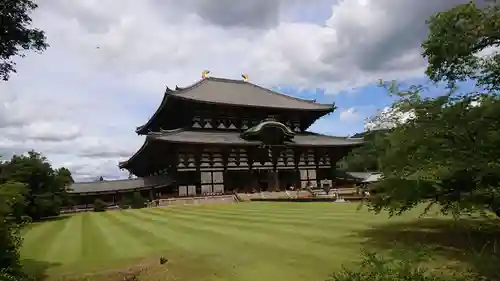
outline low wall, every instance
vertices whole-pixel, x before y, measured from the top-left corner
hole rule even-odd
[[[159,199],[159,206],[161,207],[171,205],[180,205],[203,204],[214,204],[235,203],[236,201],[233,195],[222,195],[218,196],[193,197],[177,198]],[[61,214],[74,213],[82,212],[93,211],[93,205],[90,203],[86,209],[85,206],[75,206],[75,208],[69,209],[61,210]],[[120,209],[118,205],[108,205],[107,210]],[[153,207],[155,207],[154,200],[153,202]]]

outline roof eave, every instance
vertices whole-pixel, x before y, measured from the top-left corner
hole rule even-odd
[[[174,90],[172,90],[168,87],[167,86],[161,102],[159,106],[155,112],[148,120],[146,123],[140,126],[136,127],[135,133],[139,134],[146,134],[148,131],[148,129],[151,124],[164,109],[169,99],[169,97],[173,97]]]
[[[126,169],[128,170],[127,166],[145,149],[148,145],[151,139],[151,135],[147,135],[145,140],[142,146],[127,160],[119,162],[118,167],[121,169]]]
[[[321,144],[304,144],[288,141],[283,143],[283,145],[302,147],[355,147],[362,146],[364,142],[358,143],[332,144],[325,143]],[[257,146],[263,143],[260,141],[245,140],[245,142],[211,142],[208,144],[215,145],[235,145],[235,144],[243,146]],[[156,138],[155,140],[169,143],[178,144],[190,144],[203,145],[208,143],[206,142],[197,141],[183,140],[170,140],[166,139]]]
[[[240,104],[220,102],[209,101],[192,98],[178,95],[171,95],[174,97],[185,100],[190,101],[207,104],[222,105],[244,107],[254,108],[273,109],[288,110],[299,111],[320,112],[324,112],[324,115],[335,111],[335,104],[322,104],[316,103],[318,106],[318,108],[301,108],[279,107],[273,107],[262,105],[254,105]]]

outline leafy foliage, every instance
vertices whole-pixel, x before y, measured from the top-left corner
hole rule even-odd
[[[141,195],[139,192],[134,192],[131,199],[131,206],[133,209],[137,209],[144,208],[145,206],[145,200]]]
[[[104,201],[100,199],[96,199],[94,202],[93,207],[94,212],[102,212],[106,211],[107,207],[107,205]]]
[[[385,150],[379,160],[385,178],[373,187],[377,193],[370,205],[376,212],[387,208],[391,214],[403,212],[424,201],[440,205],[442,212],[457,214],[479,209],[493,211],[500,217],[500,153],[498,149],[500,145],[500,97],[494,92],[500,88],[500,54],[494,52],[489,56],[480,56],[476,53],[500,45],[500,8],[499,1],[489,1],[488,5],[480,7],[473,2],[457,6],[450,10],[435,14],[428,22],[429,28],[429,37],[423,44],[424,56],[429,62],[427,73],[433,81],[446,81],[451,88],[458,81],[473,79],[481,86],[490,90],[489,94],[475,92],[456,95],[454,87],[448,93],[432,98],[422,98],[421,94],[423,87],[415,86],[401,92],[395,83],[385,85],[391,93],[399,96],[399,100],[393,104],[392,110],[405,113],[411,113],[412,117],[396,125],[386,137],[383,144],[376,143],[377,149]]]
[[[0,176],[0,184],[11,182],[18,182],[26,185],[25,198],[26,202],[23,213],[35,220],[38,220],[45,217],[56,216],[59,214],[61,206],[67,198],[66,189],[73,180],[70,171],[64,168],[54,170],[45,157],[38,153],[31,151],[26,155],[14,155],[10,161],[3,163]]]
[[[457,95],[452,92],[435,98],[421,98],[418,91],[405,91],[400,93],[401,99],[392,106],[401,110],[412,110],[415,117],[396,127],[385,138],[385,142],[379,149],[385,149],[385,153],[379,158],[384,179],[373,187],[377,194],[370,205],[376,212],[387,208],[392,214],[403,212],[424,201],[439,204],[444,213],[452,212],[456,214],[464,211],[481,210],[487,209],[500,214],[500,152],[497,148],[500,144],[500,96],[480,94]]]
[[[426,73],[433,81],[446,81],[451,86],[455,85],[456,81],[464,81],[470,79],[477,80],[479,84],[491,90],[500,90],[500,54],[491,48],[500,46],[500,1],[489,1],[488,5],[481,7],[472,1],[467,4],[459,5],[450,10],[435,14],[428,22],[429,30],[429,37],[422,45],[424,50],[423,55],[429,63]],[[492,51],[488,56],[484,53]],[[478,54],[483,51],[483,55]]]
[[[130,200],[129,200],[125,197],[123,197],[119,202],[118,204],[121,210],[122,209],[128,209],[130,206]]]
[[[434,273],[423,267],[419,267],[419,258],[405,256],[393,257],[382,257],[374,253],[364,253],[363,261],[354,269],[344,268],[340,271],[333,274],[331,278],[326,281],[330,281],[408,281],[448,281],[471,280],[464,277],[448,276]]]
[[[17,182],[7,182],[7,183],[0,185],[0,198],[2,198],[2,202],[0,202],[0,213],[8,215],[9,218],[14,220],[17,223],[29,222],[29,219],[25,217],[24,211],[27,205],[25,198],[27,195],[28,190],[25,184]]]
[[[19,250],[22,240],[19,233],[20,227],[15,216],[11,215],[16,213],[16,209],[23,204],[24,199],[22,190],[23,186],[22,184],[9,182],[11,183],[0,185],[0,277],[9,280],[21,280],[15,278],[24,276],[20,260]],[[22,189],[16,192],[16,188]]]
[[[19,258],[19,250],[22,240],[19,231],[22,226],[34,219],[38,219],[59,214],[61,202],[67,198],[66,191],[67,186],[73,182],[70,171],[64,168],[54,170],[46,158],[31,150],[27,155],[14,156],[8,161],[0,162],[0,280],[26,280],[27,276],[23,271]]]
[[[30,28],[32,20],[29,14],[38,7],[33,0],[2,0],[0,6],[0,35],[0,78],[5,81],[8,80],[10,73],[15,73],[15,63],[12,59],[16,56],[24,56],[23,51],[34,50],[40,52],[46,49],[49,45],[44,41],[46,40],[44,32],[35,28]]]
[[[345,170],[350,171],[362,172],[377,171],[381,170],[379,159],[385,150],[384,145],[385,135],[389,132],[386,130],[377,130],[373,131],[368,131],[361,134],[357,137],[363,137],[366,144],[362,146],[351,151],[343,160],[344,161],[343,165]]]

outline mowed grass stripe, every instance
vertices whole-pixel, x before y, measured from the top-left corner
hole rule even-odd
[[[262,211],[277,211],[281,210],[289,212],[294,212],[317,213],[323,213],[329,210],[342,213],[348,213],[356,210],[361,204],[357,202],[345,203],[321,202],[304,202],[300,203],[294,202],[289,203],[285,202],[276,203],[270,202],[253,202],[249,203],[243,203],[235,204],[232,206],[245,205],[249,207],[247,208],[251,210]]]
[[[51,243],[51,247],[47,250],[44,256],[44,260],[54,262],[58,264],[65,263],[69,263],[76,262],[80,259],[81,251],[81,243],[75,243],[75,241],[81,241],[82,237],[82,215],[78,215],[62,219],[65,223],[64,227],[59,233],[55,234],[55,243]]]
[[[307,227],[302,227],[301,222],[292,220],[287,223],[283,222],[278,222],[271,220],[266,220],[258,218],[246,218],[237,215],[231,216],[221,216],[217,214],[199,213],[171,213],[161,210],[151,210],[150,213],[157,214],[160,218],[173,217],[181,219],[192,220],[193,216],[197,221],[201,219],[212,224],[216,225],[220,224],[234,227],[238,229],[244,229],[253,232],[257,231],[271,234],[291,236],[298,236],[293,238],[311,239],[325,241],[331,240],[332,236],[336,236],[334,232],[330,233],[325,232],[324,230],[318,229],[318,225],[313,223],[308,223]],[[325,228],[324,224],[321,228]]]
[[[106,233],[106,227],[103,223],[102,217],[98,214],[89,212],[81,215],[82,217],[82,239],[80,240],[81,244],[81,259],[89,263],[99,263],[115,256],[114,249],[106,237],[109,233]]]
[[[345,240],[356,239],[353,237],[346,237],[349,233],[338,231],[338,229],[342,229],[343,224],[351,222],[347,221],[343,221],[339,223],[331,223],[329,224],[319,223],[315,221],[304,223],[301,221],[290,220],[286,222],[283,221],[279,222],[272,220],[267,220],[260,218],[256,214],[256,218],[246,218],[237,215],[231,216],[204,213],[200,214],[192,213],[171,213],[158,209],[145,211],[157,215],[162,218],[170,218],[174,217],[187,220],[192,220],[193,216],[199,220],[201,219],[215,225],[220,225],[231,226],[238,229],[244,229],[250,232],[259,231],[265,233],[289,237],[292,239],[305,239],[309,242],[323,246],[330,245],[338,247],[338,238]],[[351,229],[361,229],[365,228],[369,220],[361,220],[351,224]]]
[[[182,216],[178,214],[171,214],[167,217],[159,215],[155,220],[171,224],[175,222],[176,225],[182,224],[186,227],[191,227],[196,231],[202,231],[212,233],[225,237],[225,243],[232,243],[236,240],[235,245],[248,244],[252,247],[276,248],[276,251],[282,254],[300,254],[303,256],[309,256],[310,259],[324,259],[322,252],[328,251],[326,245],[316,245],[307,241],[295,233],[287,233],[277,228],[270,227],[265,231],[260,232],[248,227],[243,223],[229,223],[224,220],[207,219],[195,216]],[[147,210],[132,214],[140,219],[146,219],[143,215]],[[294,247],[284,246],[284,244],[294,245]],[[322,231],[318,228],[318,232]]]
[[[342,208],[329,207],[322,210],[318,210],[315,212],[305,212],[302,210],[297,211],[283,208],[267,209],[240,209],[242,210],[230,208],[226,209],[220,208],[213,208],[211,209],[200,205],[196,206],[168,207],[164,208],[174,212],[196,212],[219,213],[231,215],[234,214],[243,215],[247,215],[250,217],[258,217],[287,220],[291,218],[316,219],[321,219],[331,221],[332,218],[337,218],[342,217],[348,219],[367,217],[365,216],[369,214],[371,218],[376,218],[365,210],[357,210],[357,204],[334,204]],[[386,220],[383,213],[378,219]],[[353,214],[358,214],[361,216],[353,216]],[[348,209],[344,207],[349,207]]]
[[[324,246],[329,246],[337,248],[343,247],[344,243],[338,243],[339,238],[344,242],[351,240],[356,240],[355,236],[349,233],[337,230],[342,229],[342,225],[329,225],[313,224],[307,227],[298,226],[292,221],[288,224],[277,225],[273,222],[264,220],[248,222],[240,219],[236,216],[232,219],[212,217],[208,218],[206,215],[201,218],[197,216],[193,217],[189,215],[185,215],[178,213],[163,214],[156,211],[150,210],[151,214],[157,214],[164,221],[166,217],[170,218],[177,218],[183,221],[189,221],[198,222],[203,225],[208,224],[216,226],[223,226],[245,231],[249,233],[258,233],[267,235],[272,237],[276,236],[285,237],[280,239],[298,240],[309,243],[305,246],[312,248],[319,247],[326,250]],[[362,223],[359,227],[362,228]]]
[[[197,239],[180,240],[179,243],[190,243],[196,246],[196,253],[199,255],[210,255],[212,259],[222,261],[218,264],[221,266],[232,264],[248,268],[251,267],[262,266],[266,267],[270,264],[280,272],[291,272],[298,267],[307,267],[316,266],[331,261],[331,255],[342,251],[339,249],[332,249],[338,251],[329,251],[327,255],[319,253],[316,249],[312,249],[303,245],[303,241],[297,239],[291,242],[288,238],[285,245],[283,237],[275,236],[269,236],[263,237],[259,234],[251,231],[237,231],[231,227],[211,226],[208,224],[194,221],[178,220],[164,217],[152,220],[140,212],[130,213],[127,215],[136,216],[138,221],[148,221],[153,225],[164,225],[173,229],[178,229],[182,228],[183,233],[197,233]],[[259,257],[256,261],[255,257]]]
[[[357,234],[371,225],[389,223],[386,215],[375,216],[365,210],[357,211],[358,204],[308,203],[253,203],[176,206],[136,210],[110,211],[103,213],[88,213],[75,215],[66,220],[52,221],[36,224],[26,231],[23,258],[35,256],[34,260],[40,262],[57,259],[65,264],[49,270],[49,274],[69,274],[76,277],[80,274],[110,269],[120,270],[138,262],[156,262],[160,255],[169,258],[168,269],[179,280],[256,280],[274,280],[278,279],[294,281],[305,280],[326,280],[330,273],[344,264],[357,260],[363,239]],[[392,218],[390,222],[405,220],[420,214],[418,210],[408,216]]]
[[[233,280],[235,272],[235,267],[238,266],[240,271],[259,269],[264,267],[268,268],[271,267],[273,271],[280,272],[280,276],[287,277],[287,273],[295,274],[293,269],[300,265],[307,265],[309,261],[308,257],[296,253],[294,254],[284,251],[280,251],[271,245],[264,245],[258,242],[251,242],[240,237],[234,236],[228,231],[223,229],[219,232],[203,228],[189,222],[181,222],[174,220],[157,220],[150,217],[148,213],[142,210],[140,211],[133,211],[123,212],[123,215],[133,217],[139,222],[143,222],[142,226],[147,229],[151,227],[155,229],[160,233],[164,233],[167,237],[178,231],[180,232],[175,238],[176,243],[169,248],[166,252],[167,257],[178,251],[178,247],[190,251],[192,256],[207,256],[203,262],[205,267],[213,268],[213,270],[207,273],[206,278],[212,277],[210,272],[217,272],[217,277],[226,280]],[[317,264],[325,261],[315,261],[314,264]],[[256,261],[255,256],[261,257]],[[245,274],[238,274],[241,276]]]
[[[143,252],[149,252],[153,249],[164,246],[167,243],[171,243],[168,238],[153,229],[149,229],[143,226],[146,222],[138,221],[130,218],[128,213],[136,211],[134,210],[130,211],[113,211],[106,214],[109,221],[115,225],[123,231],[127,232],[136,240],[143,246]]]
[[[142,239],[138,239],[125,229],[124,230],[122,224],[118,223],[114,220],[112,215],[113,211],[110,211],[98,214],[95,214],[101,217],[100,218],[102,222],[106,229],[106,233],[107,243],[114,249],[113,252],[117,257],[122,258],[133,258],[140,257],[144,252],[144,244]]]
[[[57,239],[56,234],[60,232],[65,226],[65,224],[72,218],[63,218],[59,219],[38,224],[34,227],[26,234],[23,245],[22,252],[25,253],[24,257],[28,258],[39,259],[43,260],[46,252],[50,250],[54,243],[57,243]]]
[[[253,213],[244,212],[240,213],[236,212],[228,212],[217,210],[211,210],[194,206],[190,208],[172,210],[165,208],[157,209],[167,213],[178,214],[190,214],[198,216],[223,218],[232,219],[237,217],[240,221],[245,220],[249,222],[260,221],[265,221],[263,220],[271,221],[276,224],[282,224],[287,225],[291,222],[308,227],[312,225],[316,225],[319,223],[336,223],[340,224],[348,221],[349,223],[356,222],[361,224],[365,224],[369,222],[375,222],[380,219],[376,219],[375,216],[360,212],[358,216],[352,214],[349,216],[347,215],[331,214],[327,216],[317,216],[313,214],[302,215],[288,214],[284,214],[283,216],[279,216],[276,214],[263,213],[251,212]],[[380,221],[385,221],[385,217],[384,219]]]
[[[180,216],[190,215],[198,217],[211,218],[228,221],[238,220],[239,222],[256,223],[272,223],[277,227],[281,225],[286,226],[292,225],[297,228],[308,228],[320,225],[336,224],[337,225],[348,223],[354,227],[362,228],[366,228],[366,224],[376,223],[378,220],[373,220],[371,215],[361,214],[359,216],[351,215],[351,217],[345,216],[339,216],[324,218],[319,218],[313,215],[309,217],[290,215],[282,218],[278,218],[259,213],[254,213],[250,214],[246,212],[240,213],[233,213],[221,212],[218,210],[210,210],[202,208],[193,207],[189,209],[177,210],[169,210],[168,208],[154,209],[165,213]]]
[[[353,204],[335,204],[341,208],[334,207],[335,203],[330,206],[325,206],[325,208],[321,210],[307,211],[300,209],[301,210],[293,209],[289,209],[282,207],[281,208],[251,209],[219,208],[221,207],[213,208],[209,208],[205,206],[198,205],[178,207],[166,207],[161,209],[167,209],[173,212],[194,212],[198,211],[201,212],[229,214],[247,215],[255,218],[254,214],[260,217],[280,218],[287,219],[292,217],[303,218],[315,218],[328,219],[332,217],[355,217],[353,214],[367,215],[374,216],[365,210],[357,210],[357,205]],[[346,205],[349,205],[350,209],[345,209]]]
[[[319,209],[316,208],[310,209],[303,207],[299,208],[292,205],[287,205],[285,202],[283,206],[268,206],[269,203],[265,203],[261,204],[257,203],[240,203],[239,204],[201,205],[172,205],[167,207],[174,211],[178,210],[180,211],[194,207],[201,209],[206,209],[212,211],[232,212],[243,213],[254,213],[252,212],[274,215],[287,215],[292,214],[301,215],[299,214],[310,215],[341,214],[349,215],[359,207],[359,203],[352,203],[340,204],[328,203],[328,205],[323,205],[323,208]]]

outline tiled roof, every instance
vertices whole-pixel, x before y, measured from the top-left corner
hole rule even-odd
[[[271,108],[295,109],[310,110],[332,110],[333,104],[321,104],[311,100],[307,100],[294,97],[273,91],[251,83],[240,80],[227,79],[223,78],[208,77],[186,88],[178,88],[178,91],[170,92],[169,94],[183,98],[212,103],[216,103],[246,106],[253,106]]]
[[[173,182],[171,178],[164,176],[156,176],[152,177],[120,180],[102,181],[87,182],[73,183],[69,188],[68,193],[92,193],[103,192],[116,191],[129,190],[146,187],[162,186],[169,185]]]
[[[241,138],[240,133],[233,131],[208,131],[179,129],[166,132],[165,131],[158,133],[151,133],[148,135],[148,139],[179,143],[220,144],[251,145],[257,145],[261,143],[260,141],[252,141]],[[301,133],[294,136],[293,140],[285,143],[285,144],[294,146],[355,146],[363,144],[363,140],[343,137],[337,137],[311,133]]]
[[[305,111],[311,111],[319,113],[318,117],[334,111],[334,104],[321,104],[311,100],[302,99],[279,93],[251,83],[239,80],[211,77],[207,77],[187,87],[171,89],[167,88],[160,104],[156,111],[146,124],[136,128],[136,132],[142,134],[146,134],[149,127],[154,121],[165,109],[170,99],[180,99],[206,103],[237,106],[244,107],[253,107],[266,108],[272,110],[279,109],[283,109]]]

